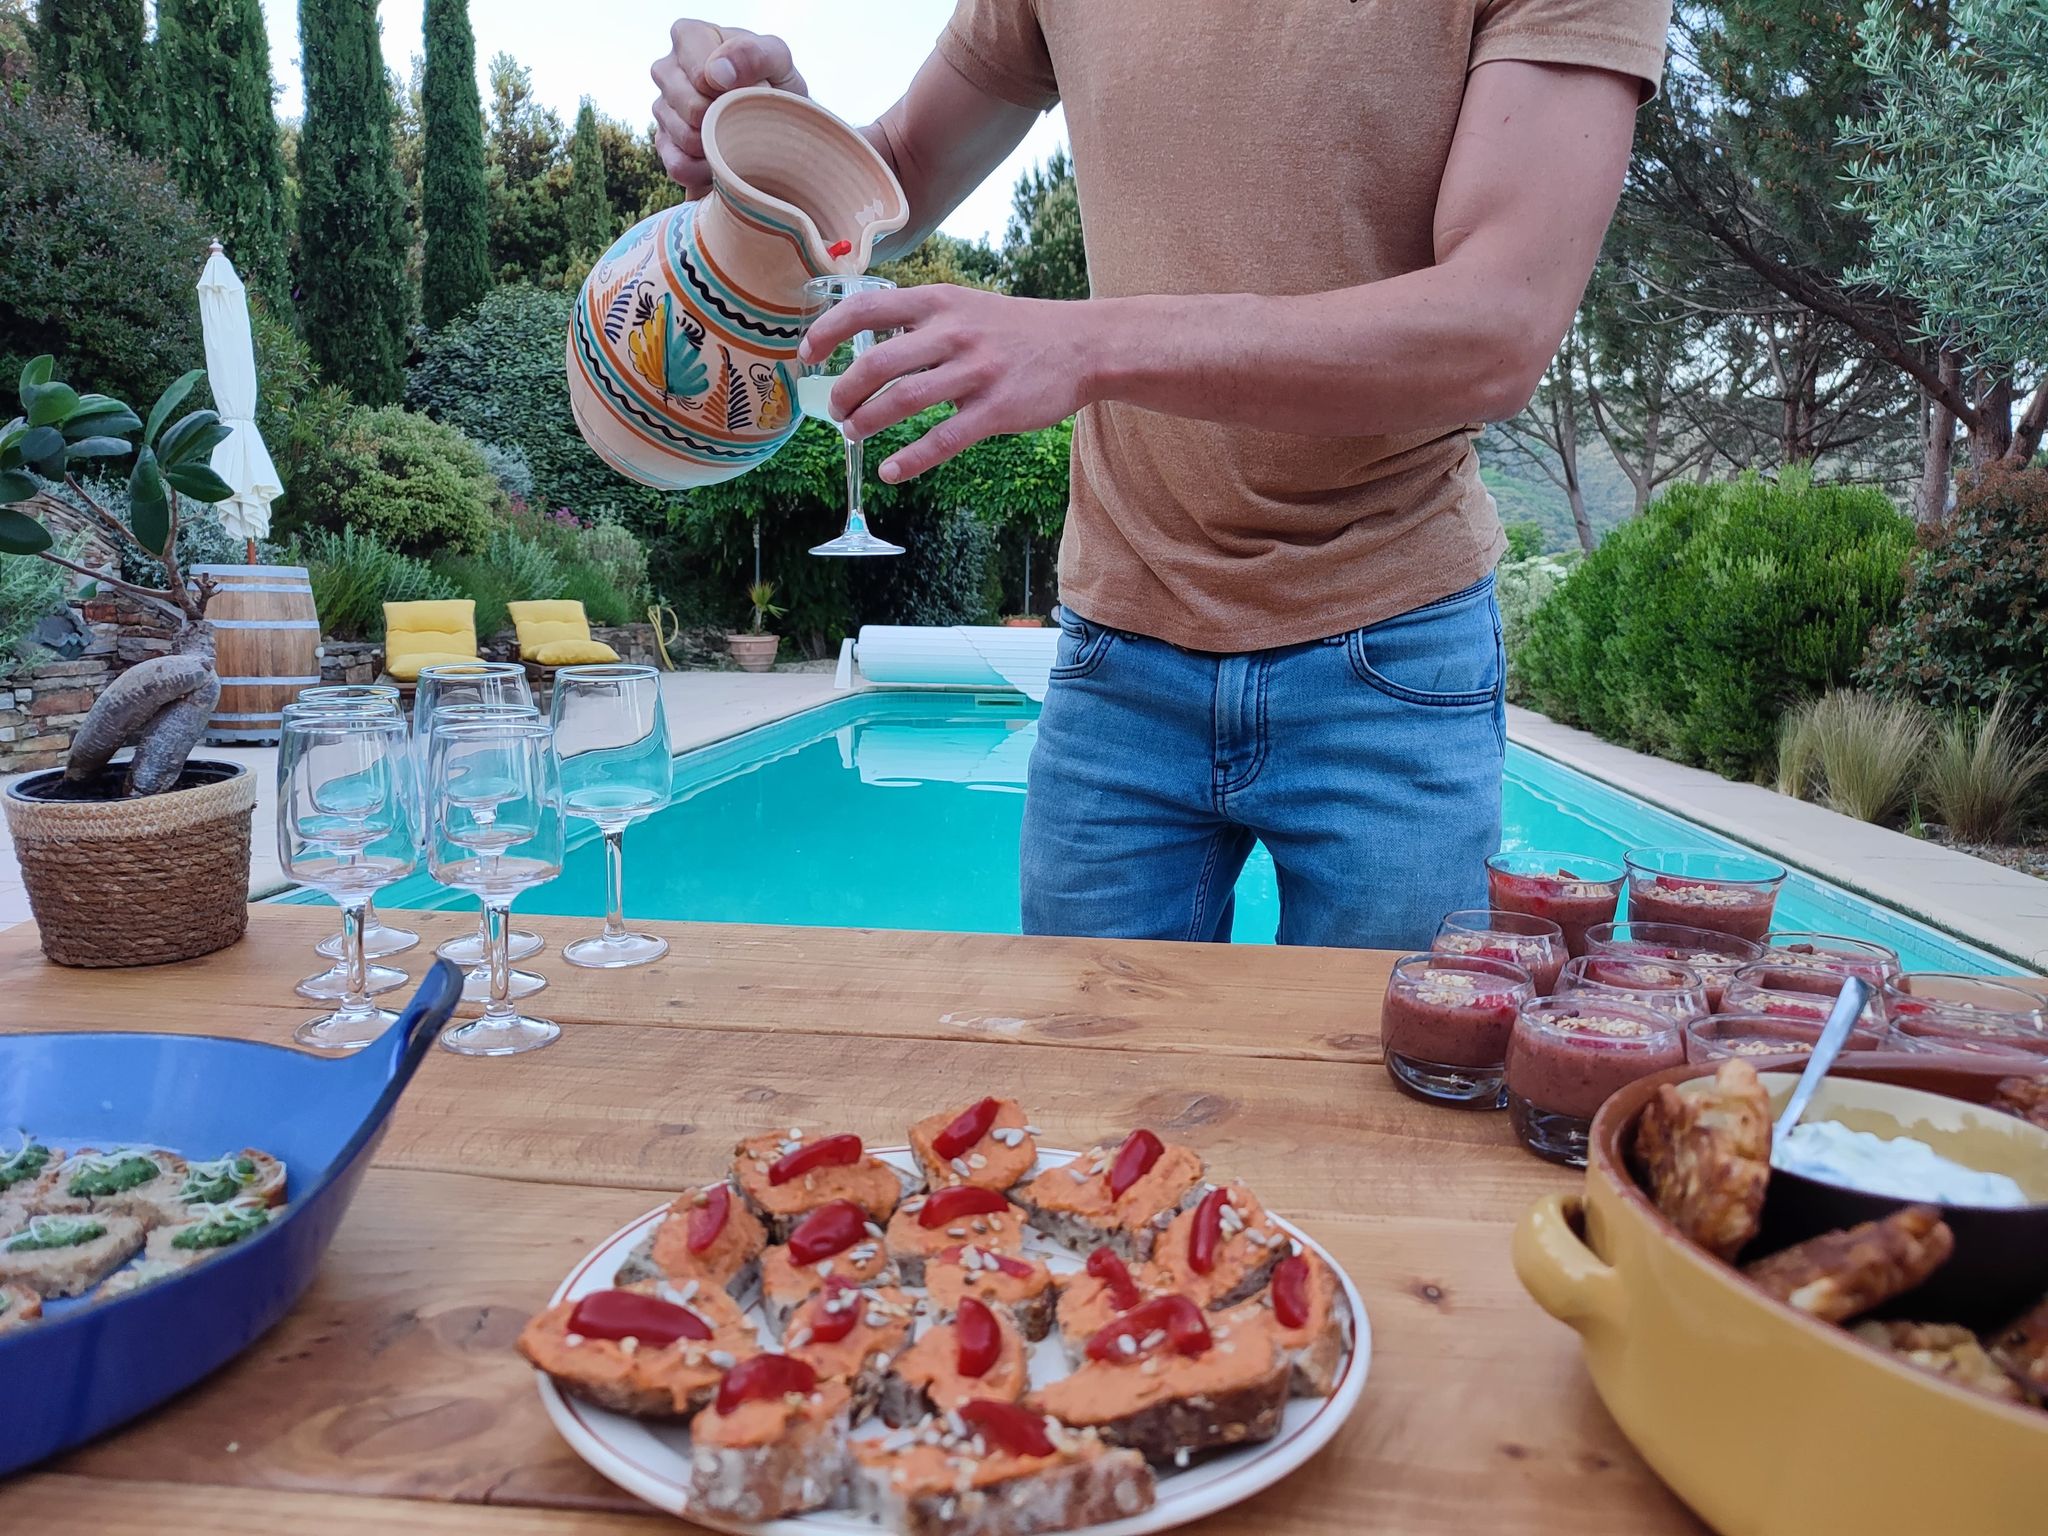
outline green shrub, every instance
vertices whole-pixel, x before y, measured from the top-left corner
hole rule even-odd
[[[471,554],[486,546],[509,506],[478,445],[459,431],[400,407],[339,407],[332,394],[301,410],[292,436],[289,524],[293,530],[358,528],[403,554]]]
[[[1640,517],[1614,530],[1534,616],[1517,656],[1530,700],[1551,716],[1628,745],[1737,777],[1769,771],[1775,759],[1779,717],[1792,702],[1848,681],[1875,625],[1890,621],[1898,607],[1912,527],[1879,491],[1848,487],[1818,487],[1790,474],[1775,486],[1750,475],[1722,485],[1676,485]]]
[[[1967,709],[1952,716],[1937,730],[1926,760],[1922,789],[1930,812],[1956,837],[1973,842],[2009,842],[2017,837],[2036,789],[2048,781],[2048,741],[2019,724],[2010,697],[2000,697],[1987,713]]]
[[[1923,709],[1916,703],[1884,700],[1867,692],[1841,688],[1790,708],[1782,719],[1776,782],[1780,792],[1816,800],[1834,810],[1873,823],[1884,823],[1906,806],[1928,747],[1929,726]]]
[[[582,531],[575,542],[571,585],[579,588],[564,595],[582,598],[594,623],[619,624],[643,621],[651,599],[648,554],[640,540],[624,525],[601,515],[600,520]],[[585,595],[585,587],[599,588],[609,595],[595,599]],[[589,572],[589,582],[584,582],[583,572]],[[608,616],[599,619],[600,609]]]
[[[874,598],[889,623],[931,626],[989,624],[1000,618],[988,589],[996,542],[989,526],[964,511],[945,512],[922,526],[914,539],[906,540],[906,555],[886,563],[885,582]]]
[[[504,445],[486,442],[479,445],[492,474],[507,496],[515,500],[529,500],[534,496],[535,484],[533,473],[524,450],[515,445]]]
[[[0,666],[32,662],[40,658],[41,649],[27,638],[41,620],[65,604],[71,577],[64,569],[40,558],[0,558]],[[74,535],[55,544],[55,552],[75,559],[84,539]]]
[[[306,401],[318,394],[322,385],[310,350],[288,316],[280,318],[261,294],[251,292],[249,304],[258,381],[257,427],[273,454],[289,440],[295,420]]]
[[[424,561],[398,553],[369,534],[347,526],[338,532],[324,529],[308,530],[283,550],[287,562],[307,567],[323,632],[340,640],[381,641],[384,633],[383,603],[451,598],[460,595],[453,584],[434,572]]]
[[[1919,698],[1940,708],[1988,710],[2010,695],[2012,716],[2037,729],[2048,728],[2048,465],[2029,468],[1994,466],[1965,475],[1953,517],[1924,531],[1897,621],[1877,637],[1863,673],[1866,680],[1892,694]]]
[[[1539,554],[1525,558],[1505,560],[1497,569],[1496,594],[1502,616],[1504,641],[1509,663],[1508,695],[1516,703],[1528,702],[1528,690],[1517,655],[1530,636],[1535,611],[1556,591],[1579,561],[1580,555],[1575,551],[1554,555]]]
[[[42,95],[17,103],[0,93],[0,310],[0,378],[14,379],[25,361],[44,353],[54,354],[56,376],[123,399],[152,400],[201,356],[201,341],[195,285],[213,234],[209,222],[176,192],[163,169],[88,128],[74,105]]]
[[[448,555],[434,562],[434,572],[454,588],[455,595],[472,599],[476,605],[476,625],[479,638],[488,638],[511,627],[508,606],[511,601],[556,599],[566,596],[566,578],[562,562],[543,542],[508,527],[499,527],[477,555]]]

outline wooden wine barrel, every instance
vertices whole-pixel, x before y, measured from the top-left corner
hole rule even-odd
[[[215,634],[216,667],[223,688],[206,737],[214,743],[247,744],[276,742],[280,735],[282,710],[301,689],[320,683],[320,627],[308,573],[304,568],[260,565],[201,565],[190,568],[191,577],[210,576],[217,586],[207,614]]]

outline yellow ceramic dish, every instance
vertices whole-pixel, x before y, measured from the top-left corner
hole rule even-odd
[[[1733,1270],[1687,1242],[1645,1199],[1625,1166],[1622,1149],[1656,1083],[1702,1075],[1709,1063],[1633,1084],[1610,1100],[1594,1123],[1585,1198],[1548,1197],[1528,1214],[1514,1236],[1517,1273],[1540,1306],[1581,1333],[1588,1367],[1605,1406],[1654,1471],[1721,1536],[2040,1536],[2048,1527],[2048,1412],[2001,1403],[1888,1358],[1842,1331],[1770,1301]],[[1986,1074],[1928,1068],[1892,1057],[1853,1067],[1853,1074],[1983,1100],[1990,1084]],[[1791,1075],[1766,1074],[1781,1098]]]

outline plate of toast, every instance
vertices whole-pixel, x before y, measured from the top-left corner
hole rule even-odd
[[[685,1192],[617,1231],[578,1265],[518,1338],[558,1432],[598,1472],[657,1507],[715,1528],[780,1536],[1022,1536],[1065,1530],[1129,1536],[1172,1529],[1241,1502],[1286,1478],[1334,1438],[1360,1400],[1370,1361],[1370,1327],[1356,1287],[1322,1248],[1191,1149],[1136,1128],[1077,1153],[1044,1147],[1017,1101],[988,1097],[919,1120],[904,1146],[872,1148],[853,1135],[793,1125],[742,1139],[724,1179]]]

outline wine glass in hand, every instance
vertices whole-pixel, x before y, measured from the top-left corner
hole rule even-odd
[[[379,1008],[368,998],[363,940],[364,913],[373,892],[410,874],[418,862],[405,721],[392,713],[334,713],[290,711],[282,724],[278,774],[278,834],[282,867],[293,879],[326,893],[342,907],[347,985],[336,1011],[295,1030],[296,1041],[322,1050],[350,1050],[372,1043],[397,1015]]]
[[[870,534],[864,510],[864,443],[839,423],[845,447],[848,491],[848,521],[844,534],[810,550],[816,556],[883,556],[904,554],[904,549]],[[862,332],[817,363],[804,365],[798,384],[798,401],[805,414],[820,420],[836,422],[828,405],[835,382],[862,354],[894,332]],[[803,286],[810,323],[838,304],[858,294],[893,289],[894,282],[871,276],[828,276],[811,279]]]
[[[658,673],[650,666],[620,664],[567,667],[555,674],[552,709],[555,751],[559,763],[567,815],[596,823],[604,838],[607,872],[607,913],[604,932],[566,945],[562,956],[572,964],[589,968],[620,968],[648,963],[668,953],[668,941],[655,935],[629,932],[624,924],[622,839],[626,827],[668,804],[672,788],[672,764]]]
[[[560,1036],[558,1024],[520,1014],[509,995],[509,911],[518,893],[558,877],[564,852],[564,821],[560,782],[548,725],[533,719],[451,719],[436,727],[426,778],[430,819],[428,853],[432,875],[443,884],[475,894],[484,905],[489,938],[490,993],[482,1018],[444,1032],[440,1044],[457,1054],[495,1056],[516,1054],[546,1046]]]

